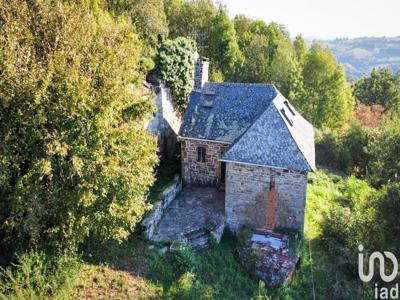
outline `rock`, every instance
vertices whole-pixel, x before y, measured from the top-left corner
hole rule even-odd
[[[149,245],[148,248],[148,250],[154,250],[155,246],[153,245]]]

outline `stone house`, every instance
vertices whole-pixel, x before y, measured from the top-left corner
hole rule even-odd
[[[307,173],[315,170],[314,134],[312,125],[301,116],[287,99],[271,84],[225,83],[208,83],[208,60],[199,57],[196,62],[195,82],[178,136],[181,146],[182,177],[186,185],[215,186],[225,191],[225,213],[227,225],[236,233],[242,225],[247,223],[264,228],[285,227],[303,230],[306,199]]]

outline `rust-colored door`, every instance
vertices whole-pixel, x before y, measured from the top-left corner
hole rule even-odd
[[[276,190],[275,186],[271,186],[267,194],[266,217],[266,228],[271,230],[275,228],[276,224]]]

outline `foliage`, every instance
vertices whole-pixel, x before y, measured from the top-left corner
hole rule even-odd
[[[386,108],[390,108],[395,107],[400,105],[400,81],[392,73],[390,69],[385,68],[381,68],[377,70],[373,69],[370,75],[362,78],[353,84],[353,93],[357,100],[365,104],[369,105],[374,104],[378,104],[382,105]]]
[[[182,113],[185,109],[188,101],[189,95],[193,87],[194,77],[194,58],[195,46],[193,41],[182,37],[180,37],[173,40],[167,40],[160,45],[156,58],[155,57],[156,66],[160,74],[160,77],[170,89],[174,100]]]
[[[220,7],[217,14],[212,23],[210,31],[210,45],[207,53],[210,59],[211,78],[213,78],[213,74],[216,70],[220,71],[226,81],[233,80],[238,70],[243,65],[243,56],[238,46],[236,34],[234,26],[227,13],[223,7]]]
[[[400,162],[399,158],[400,148],[400,133],[399,114],[390,114],[383,120],[378,130],[374,132],[374,134],[368,146],[368,152],[371,157],[371,159],[366,166],[368,171],[368,178],[374,186],[380,186],[392,182],[400,182]]]
[[[293,97],[296,93],[294,85],[297,79],[301,81],[301,75],[294,50],[288,35],[284,27],[275,23],[267,24],[259,20],[252,20],[244,16],[240,15],[235,17],[234,22],[237,33],[240,48],[244,56],[244,63],[236,77],[236,81],[249,82],[266,82],[275,84],[284,95]]]
[[[341,140],[339,151],[339,160],[338,164],[340,169],[348,173],[355,174],[359,176],[365,176],[368,166],[371,157],[367,147],[370,142],[372,138],[371,133],[364,127],[356,122],[352,123],[349,129],[344,135]]]
[[[339,163],[339,153],[337,150],[339,146],[339,138],[337,133],[327,128],[322,129],[315,129],[315,141],[316,163],[325,166],[329,166],[334,168],[338,168]]]
[[[153,203],[157,201],[160,193],[164,191],[164,190],[174,179],[175,175],[180,173],[180,162],[176,160],[170,159],[172,160],[167,160],[161,161],[159,166],[155,169],[156,176],[156,180],[149,190],[148,197],[148,202]]]
[[[225,233],[221,244],[201,253],[192,253],[194,259],[184,260],[194,262],[189,264],[190,268],[185,270],[180,267],[181,265],[172,253],[161,256],[155,255],[151,257],[151,264],[150,277],[161,282],[164,287],[164,293],[165,297],[175,299],[251,299],[258,290],[257,282],[248,277],[244,270],[237,260],[235,253],[235,241],[233,236]],[[185,257],[191,257],[191,255],[185,255]]]
[[[380,196],[377,200],[376,203],[378,213],[377,218],[382,225],[382,231],[385,238],[386,248],[394,252],[397,257],[400,255],[400,241],[398,237],[400,233],[400,221],[399,217],[400,209],[399,201],[400,197],[400,183],[393,183],[384,187]]]
[[[304,65],[307,55],[307,50],[308,52],[307,45],[307,44],[303,37],[301,35],[297,35],[299,36],[296,36],[294,41],[293,44],[298,62],[301,64],[299,65]]]
[[[105,0],[105,5],[109,11],[113,11],[116,15],[125,15],[129,17],[136,30],[144,44],[147,54],[148,55],[152,55],[160,42],[168,37],[168,26],[164,8],[164,4],[163,0],[137,0],[133,1],[121,0]]]
[[[304,65],[303,74],[304,88],[305,92],[304,96],[295,102],[299,107],[305,118],[311,121],[312,124],[318,128],[325,127],[336,129],[340,128],[351,115],[355,102],[350,88],[347,84],[343,67],[337,64],[336,60],[332,53],[327,49],[318,44],[313,44],[308,54]]]
[[[102,239],[124,239],[142,216],[146,208],[145,193],[153,181],[153,167],[157,160],[155,139],[144,130],[143,119],[151,113],[139,93],[140,79],[137,64],[140,54],[140,45],[129,24],[123,20],[116,22],[103,11],[94,17],[90,12],[75,5],[69,5],[58,2],[13,0],[1,2],[0,11],[2,21],[0,29],[0,123],[0,155],[1,245],[38,247],[65,248],[71,249],[91,233]]]
[[[366,105],[360,102],[357,102],[356,110],[355,111],[355,115],[356,121],[360,122],[362,125],[368,128],[377,128],[383,116],[384,110],[385,110],[383,106],[378,104],[368,105]]]
[[[210,37],[210,32],[211,24],[217,13],[217,9],[211,0],[165,0],[165,7],[170,33],[169,38],[185,37],[194,39],[199,46],[208,46],[208,41]],[[202,51],[202,47],[198,50]],[[200,54],[206,55],[204,52]]]
[[[81,264],[76,258],[65,256],[51,256],[41,252],[30,252],[18,256],[18,263],[0,272],[0,299],[18,300],[33,299],[41,300],[48,299],[75,299],[74,288],[80,278]]]

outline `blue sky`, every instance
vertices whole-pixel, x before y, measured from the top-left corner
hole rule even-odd
[[[253,18],[261,19],[267,22],[274,21],[285,25],[288,29],[292,37],[298,34],[308,37],[326,38],[343,37],[380,36],[400,36],[400,0],[292,0],[220,0],[228,9],[230,16],[233,17],[238,14],[243,14]]]

